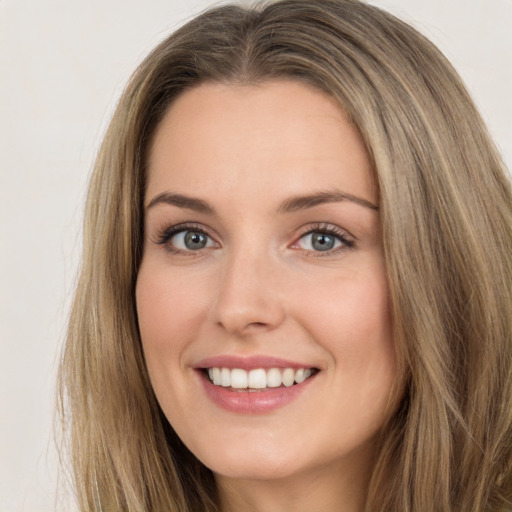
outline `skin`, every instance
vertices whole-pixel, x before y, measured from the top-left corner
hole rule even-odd
[[[309,86],[291,81],[274,81],[256,85],[203,84],[186,92],[173,103],[158,129],[151,145],[146,195],[145,246],[135,292],[143,347],[152,385],[166,417],[191,451],[214,472],[223,511],[328,511],[354,512],[362,510],[373,457],[376,435],[391,412],[391,396],[396,373],[396,361],[390,321],[388,292],[378,210],[378,195],[367,154],[359,134],[332,98]],[[206,357],[225,355],[267,355],[294,361],[321,370],[294,401],[265,414],[239,414],[221,409],[206,396],[194,365]],[[296,197],[337,190],[368,202],[333,200],[284,212],[283,204]],[[207,233],[207,246],[191,251],[178,235],[162,241],[167,228],[187,222]],[[349,243],[338,241],[332,251],[315,251],[308,233],[327,226],[338,231]],[[178,205],[156,200],[162,193],[192,196],[206,202],[213,211],[199,210],[191,203]]]

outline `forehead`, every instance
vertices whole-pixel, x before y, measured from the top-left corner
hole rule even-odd
[[[348,120],[340,105],[328,95],[311,86],[297,82],[284,80],[267,82],[256,85],[232,85],[213,83],[203,84],[184,93],[172,104],[156,131],[149,154],[148,196],[159,193],[170,187],[177,192],[189,193],[192,187],[196,192],[210,195],[263,193],[266,197],[278,189],[287,194],[302,194],[317,189],[341,187],[350,193],[361,196],[370,201],[376,201],[376,193],[369,159],[358,131]]]

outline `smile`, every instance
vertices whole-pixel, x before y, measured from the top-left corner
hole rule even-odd
[[[229,412],[246,415],[261,414],[268,414],[294,401],[309,389],[322,371],[322,366],[304,364],[304,362],[292,361],[268,355],[254,355],[249,357],[236,355],[218,355],[201,360],[192,366],[199,378],[199,382],[207,397],[213,404]]]
[[[267,369],[259,368],[250,370],[246,370],[238,368],[233,369],[217,367],[211,367],[207,369],[207,374],[211,382],[216,386],[241,390],[255,391],[270,388],[290,387],[296,384],[300,384],[312,376],[317,371],[312,368],[271,368]]]

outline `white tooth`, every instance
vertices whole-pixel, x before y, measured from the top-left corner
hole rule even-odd
[[[276,368],[270,368],[267,372],[263,369],[256,369],[249,372],[241,369],[234,369],[213,367],[207,370],[209,378],[212,380],[213,384],[225,387],[232,387],[238,389],[252,388],[255,389],[264,389],[265,387],[276,388],[282,385],[289,387],[296,383],[302,383],[312,375],[313,371],[310,367],[306,369],[302,368],[295,370],[291,368],[282,369]]]
[[[251,388],[258,389],[262,389],[267,386],[267,382],[266,373],[264,369],[256,369],[249,372],[248,385]]]
[[[282,378],[282,382],[284,386],[289,387],[293,385],[295,377],[295,373],[293,369],[291,368],[287,368],[283,371]]]
[[[277,368],[272,368],[268,370],[267,375],[267,386],[270,387],[277,387],[281,386],[282,382],[281,375],[281,371]]]
[[[305,379],[305,370],[303,369],[298,369],[295,373],[295,382],[298,383],[302,383]]]
[[[214,367],[212,372],[213,376],[212,379],[214,384],[217,385],[221,385],[221,372],[219,368],[218,367]]]
[[[221,386],[226,387],[230,387],[231,383],[230,374],[230,370],[227,368],[222,368],[221,371]]]
[[[232,369],[231,372],[231,387],[239,389],[248,388],[248,375],[246,371],[242,369]]]

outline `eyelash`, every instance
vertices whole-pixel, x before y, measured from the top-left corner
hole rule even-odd
[[[203,228],[197,224],[179,224],[177,225],[168,227],[159,233],[157,237],[156,243],[164,246],[166,250],[172,254],[183,255],[189,256],[198,251],[187,250],[183,250],[175,247],[169,243],[173,237],[180,233],[190,231],[203,234],[213,240],[213,237]]]
[[[305,231],[298,236],[292,246],[297,245],[299,241],[308,235],[318,233],[331,236],[341,242],[341,246],[337,248],[321,251],[305,250],[314,257],[327,257],[341,251],[345,251],[351,249],[355,246],[354,240],[350,239],[347,232],[332,224],[323,223],[321,224],[317,224],[309,225]]]
[[[332,236],[342,244],[340,247],[323,251],[303,250],[314,257],[325,257],[341,251],[352,249],[355,244],[353,240],[349,238],[347,232],[332,224],[323,223],[319,224],[308,225],[307,229],[296,238],[291,247],[296,246],[300,240],[307,236],[316,233]],[[200,252],[200,249],[196,251],[179,249],[168,242],[177,234],[189,231],[196,233],[200,233],[212,240],[214,240],[212,236],[200,225],[191,223],[193,224],[180,224],[166,228],[159,233],[155,242],[156,244],[164,246],[166,250],[172,254],[191,256],[196,252]]]

